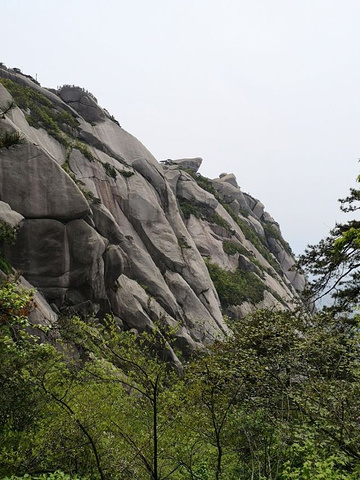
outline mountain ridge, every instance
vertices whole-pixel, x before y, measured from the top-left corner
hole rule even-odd
[[[111,312],[121,328],[132,328],[138,331],[151,330],[157,321],[177,329],[176,338],[182,351],[190,351],[230,332],[224,314],[236,321],[258,307],[290,309],[300,302],[306,279],[293,269],[295,262],[291,250],[283,238],[278,223],[268,214],[260,201],[241,191],[233,174],[222,174],[216,179],[210,180],[198,173],[202,159],[169,159],[159,163],[141,142],[123,129],[115,118],[99,106],[95,97],[80,87],[65,85],[57,90],[44,88],[20,72],[0,66],[0,135],[19,136],[19,142],[0,148],[1,187],[0,192],[0,220],[8,224],[9,210],[2,204],[8,204],[14,213],[10,215],[20,226],[15,243],[2,246],[2,254],[45,298],[56,314],[68,312],[103,316]]]

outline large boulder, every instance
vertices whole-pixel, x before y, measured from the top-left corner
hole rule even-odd
[[[57,163],[50,158],[40,147],[26,142],[7,149],[2,149],[0,153],[0,199],[9,204],[11,208],[27,218],[50,218],[64,221],[84,217],[90,210],[88,203],[73,181]]]
[[[165,163],[170,164],[177,165],[178,167],[188,169],[196,173],[199,169],[203,161],[203,159],[199,157],[195,157],[197,158],[186,158],[173,160],[169,160],[165,161]]]
[[[73,108],[87,121],[91,123],[95,123],[100,122],[105,120],[106,116],[104,111],[98,106],[97,101],[90,93],[79,87],[73,86],[63,86],[57,93],[62,100]]]

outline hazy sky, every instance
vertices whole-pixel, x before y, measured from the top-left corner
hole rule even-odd
[[[347,196],[349,186],[355,186],[360,154],[360,0],[183,0],[0,0],[1,23],[0,34],[0,61],[11,67],[20,67],[24,73],[36,75],[43,86],[54,87],[66,83],[80,85],[91,91],[105,108],[117,118],[123,127],[144,143],[157,159],[201,156],[204,160],[200,173],[212,178],[223,172],[234,173],[242,189],[260,199],[280,224],[285,237],[297,253],[301,253],[308,243],[317,243],[337,221],[345,221],[339,212],[337,198]]]

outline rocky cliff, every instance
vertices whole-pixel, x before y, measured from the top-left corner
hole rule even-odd
[[[38,303],[43,305],[44,316],[51,319],[60,313],[96,314],[100,318],[107,313],[113,314],[120,326],[142,330],[152,328],[155,322],[175,327],[178,345],[186,352],[229,332],[223,313],[236,320],[257,307],[293,308],[304,286],[304,278],[292,270],[294,259],[289,247],[282,237],[278,224],[265,210],[261,202],[241,191],[233,174],[222,174],[217,179],[209,180],[198,173],[202,159],[167,160],[159,163],[137,139],[125,131],[107,111],[99,106],[94,96],[78,87],[66,85],[57,90],[43,88],[30,77],[2,66],[0,70],[0,216],[2,231],[11,232],[18,227],[15,243],[1,244],[1,253],[39,292]]]

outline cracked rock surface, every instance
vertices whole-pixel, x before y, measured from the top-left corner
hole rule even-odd
[[[41,308],[51,320],[50,305],[57,311],[91,312],[101,317],[108,313],[113,314],[122,328],[132,328],[138,331],[151,330],[156,322],[175,328],[176,344],[186,353],[230,333],[222,314],[238,318],[258,307],[293,308],[305,283],[302,275],[293,271],[294,257],[282,238],[279,227],[260,201],[242,192],[233,174],[223,174],[211,181],[197,173],[203,159],[191,158],[158,162],[138,140],[119,126],[118,122],[99,106],[93,96],[79,87],[64,86],[56,94],[40,87],[20,74],[11,74],[0,69],[0,78],[6,78],[25,88],[32,88],[51,102],[55,119],[65,112],[74,120],[68,125],[60,122],[55,134],[44,125],[33,123],[31,110],[14,105],[0,120],[0,131],[21,133],[21,142],[0,150],[0,219],[13,226],[20,226],[15,244],[3,247],[4,255],[45,298]],[[209,262],[229,272],[239,272],[260,283],[263,294],[257,304],[248,297],[233,305],[222,305],[207,266]],[[11,90],[0,85],[0,109],[13,100]]]

